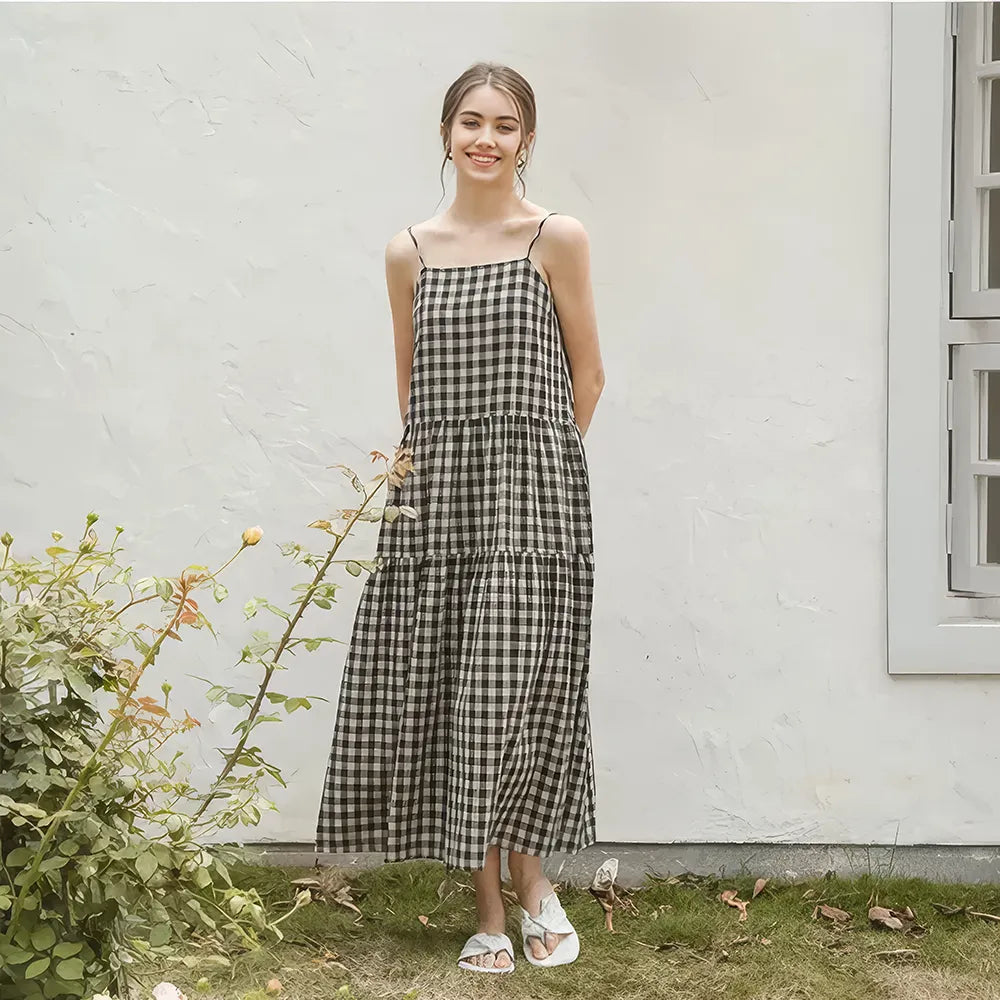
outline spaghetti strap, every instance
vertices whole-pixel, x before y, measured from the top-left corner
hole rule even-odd
[[[541,232],[542,227],[547,219],[553,215],[558,214],[557,212],[552,212],[544,218],[541,221],[534,237],[529,245],[525,258],[526,260],[530,255],[531,249]]]
[[[422,266],[426,267],[423,259],[420,253],[420,249],[415,237],[412,232],[411,227],[407,226],[407,230],[417,250],[419,260]]]

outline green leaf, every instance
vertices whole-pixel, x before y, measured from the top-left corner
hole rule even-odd
[[[265,697],[272,703],[279,703],[284,702],[287,698],[287,696],[283,694],[274,692],[266,692]]]
[[[230,688],[220,685],[213,685],[206,693],[206,698],[213,703],[218,702],[222,697],[226,695]]]
[[[295,698],[290,698],[286,700],[285,707],[288,714],[290,714],[300,707],[310,709],[311,705],[308,699],[299,697]]]
[[[20,847],[13,850],[7,855],[6,862],[7,865],[14,868],[20,868],[27,864],[34,856],[34,849],[27,847]]]
[[[345,564],[346,571],[355,577],[359,576],[362,571],[361,565],[357,561],[351,560]]]
[[[172,935],[172,929],[170,923],[162,923],[154,925],[149,934],[149,944],[153,947],[159,947],[168,943]]]
[[[225,600],[228,596],[228,590],[222,583],[216,583],[213,589],[213,596],[217,603]]]
[[[135,868],[140,877],[144,882],[148,882],[156,872],[158,868],[158,863],[151,853],[146,853],[139,856],[135,862]]]
[[[219,858],[214,858],[214,865],[226,884],[232,886],[232,881],[228,870],[224,863]]]
[[[79,953],[83,946],[82,942],[59,942],[53,949],[53,955],[57,958],[65,958],[70,957]]]
[[[56,974],[61,978],[71,981],[82,980],[84,972],[83,962],[76,957],[63,960],[56,966]]]
[[[36,928],[31,935],[31,942],[36,952],[45,953],[56,943],[56,935],[54,930],[49,924],[43,924]]]
[[[28,966],[24,973],[25,980],[30,980],[40,975],[47,970],[50,964],[50,958],[46,956],[36,960]]]
[[[235,692],[228,694],[226,700],[232,707],[240,708],[244,707],[253,700],[252,696],[248,694],[243,694]]]
[[[25,963],[30,961],[36,957],[34,953],[22,950],[9,945],[0,944],[0,955],[3,959],[5,964],[10,965],[16,965]]]

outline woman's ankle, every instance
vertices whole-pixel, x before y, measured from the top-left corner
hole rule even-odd
[[[515,879],[514,886],[520,905],[532,916],[537,916],[540,910],[541,902],[552,890],[551,883],[543,873],[526,877],[520,885]]]

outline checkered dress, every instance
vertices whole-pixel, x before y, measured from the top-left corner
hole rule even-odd
[[[587,699],[594,561],[588,471],[582,438],[575,421],[569,365],[551,292],[529,257],[477,265],[426,268],[423,258],[413,304],[414,344],[409,404],[402,442],[413,449],[414,469],[399,488],[389,488],[386,503],[412,505],[419,517],[382,521],[376,551],[382,565],[365,581],[349,647],[316,835],[317,851],[383,852],[387,861],[433,857],[450,868],[481,869],[490,844],[534,855],[576,851],[595,841],[593,764]]]

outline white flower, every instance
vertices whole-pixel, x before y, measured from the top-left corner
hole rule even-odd
[[[152,993],[154,1000],[187,1000],[186,996],[174,985],[168,982],[162,982],[152,989]]]

